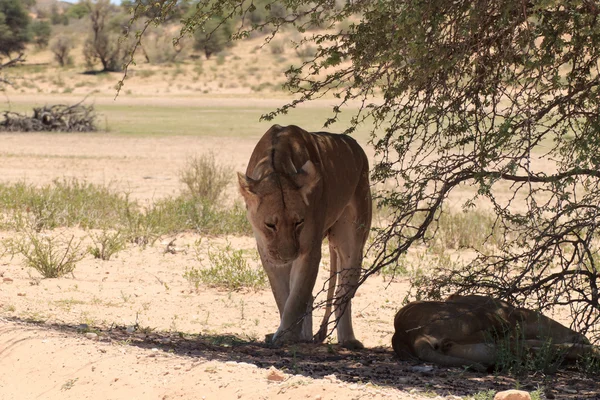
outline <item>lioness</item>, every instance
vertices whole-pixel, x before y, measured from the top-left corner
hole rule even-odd
[[[326,314],[316,339],[323,340],[326,334],[328,318],[334,304],[338,320],[337,333],[339,343],[348,348],[362,348],[362,343],[355,338],[351,317],[351,302],[360,274],[364,247],[371,224],[371,198],[367,157],[361,147],[349,136],[318,132],[310,133],[296,126],[273,125],[261,138],[253,151],[245,174],[238,173],[240,191],[246,203],[248,218],[252,226],[262,264],[267,274],[280,313],[280,324],[271,341],[277,343],[312,340],[312,293],[317,277],[321,255],[321,245],[324,237],[328,236],[331,259],[331,274],[327,299]],[[341,280],[333,302],[333,292],[338,272]]]
[[[466,296],[453,295],[444,301],[418,301],[410,303],[398,311],[394,319],[395,332],[392,339],[393,350],[403,359],[414,357],[444,366],[470,366],[476,369],[485,369],[495,364],[496,348],[491,338],[500,335],[517,336],[533,352],[550,341],[555,348],[564,350],[566,359],[573,359],[587,352],[596,352],[584,336],[539,313],[522,308],[516,308],[508,303],[485,296],[472,295]]]

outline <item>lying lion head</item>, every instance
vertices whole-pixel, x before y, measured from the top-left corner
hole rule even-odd
[[[255,180],[243,174],[238,173],[240,191],[244,198],[248,213],[249,220],[253,228],[254,234],[264,257],[274,264],[283,264],[293,261],[298,257],[300,250],[300,238],[302,231],[311,226],[309,215],[310,195],[319,180],[319,175],[313,163],[309,159],[296,174],[289,175],[284,173],[273,172],[259,179]]]

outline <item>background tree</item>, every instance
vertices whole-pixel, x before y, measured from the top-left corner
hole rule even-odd
[[[116,15],[115,10],[108,0],[98,0],[94,2],[90,0],[86,0],[84,4],[88,7],[91,29],[90,33],[84,45],[84,55],[87,63],[90,68],[97,62],[102,63],[102,71],[120,71],[129,52],[129,43],[120,39],[127,29],[127,19],[123,16]]]
[[[25,45],[30,39],[29,25],[30,19],[26,10],[20,0],[0,0],[0,54],[10,57],[12,53],[17,53],[21,52],[25,49]]]
[[[51,7],[50,12],[50,20],[53,26],[54,25],[68,25],[69,22],[68,17],[66,13],[59,10],[58,3],[54,2]]]
[[[574,325],[599,339],[600,309],[599,273],[600,193],[600,6],[594,0],[566,1],[421,1],[371,0],[337,3],[329,0],[281,0],[287,11],[285,17],[268,15],[265,21],[242,25],[233,38],[244,38],[254,31],[269,29],[273,36],[288,25],[302,32],[313,25],[332,29],[306,36],[300,44],[313,42],[317,48],[315,56],[287,71],[287,88],[297,96],[295,101],[264,117],[268,119],[305,101],[328,94],[340,99],[325,125],[333,124],[344,106],[354,102],[362,105],[346,132],[353,132],[359,123],[368,122],[372,128],[371,142],[378,157],[373,169],[373,180],[387,188],[378,194],[379,204],[390,210],[389,224],[378,232],[371,254],[375,261],[362,275],[360,283],[382,268],[396,266],[400,257],[414,244],[435,239],[435,223],[447,209],[447,198],[465,187],[462,208],[484,207],[496,213],[495,228],[505,240],[491,250],[477,249],[476,258],[462,266],[439,268],[419,281],[412,291],[418,297],[440,297],[455,291],[487,293],[544,310],[555,305],[569,305]],[[185,20],[181,34],[206,30],[215,17],[244,19],[257,8],[254,2],[235,0],[200,0],[194,14]],[[334,27],[347,20],[354,21],[341,30]],[[165,18],[162,14],[147,23],[160,22]],[[168,0],[160,6],[168,13]],[[134,10],[140,15],[143,5]]]
[[[77,19],[81,19],[85,17],[89,14],[90,11],[83,0],[81,0],[69,7],[65,13],[68,18]]]
[[[47,21],[41,21],[37,20],[39,21],[34,21],[31,25],[31,29],[32,39],[38,48],[42,49],[47,47],[51,36],[52,29],[50,23]]]
[[[72,63],[72,60],[70,56],[70,52],[74,47],[74,43],[72,38],[67,35],[62,34],[55,37],[50,44],[50,49],[54,55],[55,59],[61,67],[63,67]]]
[[[222,51],[231,45],[230,37],[233,32],[233,26],[231,20],[218,17],[213,17],[204,24],[203,29],[198,29],[194,35],[194,48],[197,50],[203,51],[207,59],[209,59],[211,55]]]

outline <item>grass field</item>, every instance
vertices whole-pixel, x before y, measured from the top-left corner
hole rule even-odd
[[[280,115],[272,121],[261,121],[259,117],[277,108],[278,104],[284,105],[284,100],[268,102],[273,105],[265,106],[258,100],[248,99],[248,104],[240,104],[239,99],[232,98],[230,105],[207,106],[203,104],[193,105],[185,105],[185,99],[181,99],[173,104],[146,104],[142,99],[138,104],[120,97],[113,101],[108,99],[97,102],[96,107],[98,114],[97,125],[100,130],[122,135],[135,135],[162,136],[181,135],[229,137],[259,137],[274,123],[282,125],[296,124],[310,131],[326,130],[340,132],[350,126],[350,119],[358,109],[347,109],[339,115],[339,121],[327,129],[323,128],[324,122],[332,115],[331,107],[324,105],[316,107],[304,107],[293,110],[288,115]],[[4,103],[0,109],[1,112],[9,110],[22,113],[31,113],[34,107],[52,103],[52,96],[41,96],[36,102],[27,97],[23,100],[17,97],[10,103]],[[368,136],[367,129],[363,128],[358,130],[353,136],[360,140],[366,140]],[[61,97],[59,101],[63,103],[67,100],[69,104],[77,103],[81,98],[74,96]],[[222,99],[221,103],[227,103],[228,99]]]

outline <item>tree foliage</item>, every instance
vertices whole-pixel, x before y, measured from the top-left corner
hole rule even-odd
[[[50,12],[50,20],[53,26],[54,25],[68,25],[69,21],[67,13],[60,10],[59,9],[58,5],[56,2],[52,4]]]
[[[121,37],[126,30],[127,23],[124,19],[116,15],[115,11],[109,0],[84,0],[84,3],[88,9],[88,11],[91,29],[88,37],[84,44],[84,56],[89,67],[93,67],[96,62],[100,62],[102,66],[102,71],[120,71],[129,51],[130,43],[121,39]]]
[[[46,21],[34,21],[31,25],[32,40],[36,45],[40,49],[47,47],[51,36],[52,29],[50,23]]]
[[[211,55],[222,51],[226,48],[231,45],[230,37],[233,32],[233,27],[230,20],[217,17],[214,17],[205,22],[203,29],[196,31],[194,35],[194,49],[203,51],[207,59],[209,59]]]
[[[287,71],[287,87],[297,99],[264,117],[270,118],[290,108],[327,94],[339,99],[326,126],[333,124],[345,106],[358,103],[360,107],[346,133],[352,133],[360,123],[368,122],[372,129],[371,143],[378,154],[372,177],[386,189],[379,193],[379,204],[392,210],[388,225],[379,231],[371,251],[375,262],[364,272],[361,282],[380,269],[395,265],[409,247],[435,237],[434,223],[447,209],[447,199],[460,190],[463,208],[485,207],[496,212],[496,226],[506,239],[492,250],[481,250],[466,265],[453,268],[434,268],[412,291],[418,297],[439,297],[452,292],[483,292],[522,303],[536,304],[541,310],[556,305],[569,305],[575,327],[592,332],[598,341],[600,317],[599,267],[600,201],[600,85],[600,6],[594,0],[466,1],[365,0],[340,3],[330,0],[284,0],[263,4],[266,11],[276,4],[285,6],[285,15],[268,15],[251,23],[244,22],[232,36],[237,40],[257,31],[270,32],[267,41],[288,25],[303,33],[312,25],[330,29],[306,35],[299,45],[313,43],[317,49],[315,56]],[[194,14],[184,21],[181,35],[204,30],[217,17],[246,19],[257,10],[255,2],[239,0],[200,0]],[[148,23],[163,21],[173,2],[160,2],[162,12]],[[345,21],[344,29],[335,28]]]
[[[29,24],[30,20],[27,11],[20,0],[0,0],[0,54],[10,57],[11,53],[18,53],[23,51],[26,43],[30,40]]]
[[[53,39],[50,44],[50,49],[54,55],[55,60],[58,62],[61,67],[72,64],[72,59],[70,55],[71,50],[74,48],[74,42],[71,36],[63,34],[59,34]]]
[[[76,3],[72,5],[67,9],[65,13],[68,18],[79,19],[81,19],[89,15],[90,10],[89,9],[86,4],[84,0],[81,0]]]

